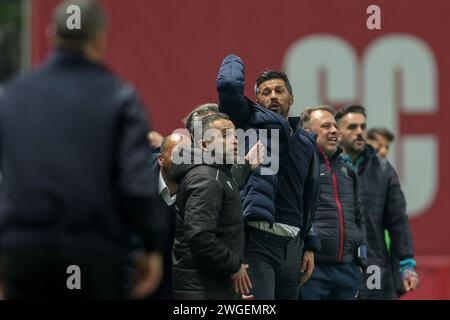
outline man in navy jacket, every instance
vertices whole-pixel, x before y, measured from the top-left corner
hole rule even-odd
[[[249,177],[243,192],[243,212],[246,224],[247,240],[245,250],[245,260],[250,265],[249,273],[253,286],[252,293],[256,299],[296,299],[299,287],[300,269],[306,273],[301,281],[306,281],[311,274],[314,267],[314,252],[321,246],[317,238],[309,233],[317,206],[319,187],[318,157],[314,144],[314,137],[302,129],[297,129],[298,119],[288,119],[289,109],[293,102],[292,89],[286,74],[276,71],[266,72],[259,77],[255,84],[256,104],[244,96],[245,79],[243,61],[235,55],[229,55],[223,61],[218,74],[217,83],[221,112],[228,114],[237,127],[246,130],[254,130],[266,148],[269,161],[258,167]],[[308,234],[306,249],[302,265],[303,243]],[[262,135],[260,129],[269,129],[268,135]]]
[[[4,268],[5,298],[63,298],[116,299],[125,297],[123,286],[128,232],[133,230],[141,237],[145,251],[143,256],[144,278],[138,278],[133,297],[142,297],[152,292],[158,285],[161,274],[161,263],[158,216],[153,208],[156,195],[153,191],[156,182],[148,165],[150,150],[145,137],[149,129],[147,116],[133,88],[125,84],[99,63],[106,48],[105,15],[98,3],[87,1],[66,1],[59,5],[54,16],[56,28],[55,44],[56,50],[42,66],[14,80],[7,88],[0,101],[0,170],[3,176],[0,188],[0,249],[6,260]],[[81,29],[67,29],[67,10],[70,5],[78,5],[81,13]]]

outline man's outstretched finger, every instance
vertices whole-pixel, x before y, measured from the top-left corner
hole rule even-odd
[[[236,293],[240,293],[238,287],[238,281],[236,278],[234,281],[234,285],[235,291]]]
[[[242,278],[241,281],[243,290],[244,290],[243,294],[247,294],[249,293],[249,289],[245,280],[245,278]]]
[[[253,287],[250,279],[248,275],[245,276],[245,281],[247,284],[248,288],[252,289],[251,288]]]
[[[240,277],[238,280],[238,288],[240,293],[243,294],[245,293],[242,283],[242,279]]]

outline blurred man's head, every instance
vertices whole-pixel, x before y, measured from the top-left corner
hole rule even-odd
[[[199,142],[199,146],[202,150],[210,153],[214,158],[227,164],[235,163],[237,159],[238,143],[236,135],[236,128],[228,116],[222,113],[208,115],[202,118],[202,127],[203,133],[202,138]]]
[[[330,106],[325,105],[323,106],[306,107],[300,116],[301,126],[307,130],[317,134],[317,143],[328,157],[336,153],[337,149],[339,132],[337,126],[334,116],[334,109]]]
[[[60,49],[78,52],[83,54],[93,61],[100,61],[102,58],[106,49],[106,14],[102,7],[94,0],[69,0],[61,2],[53,13],[53,20],[55,31],[55,38],[54,42],[55,48]]]
[[[187,145],[190,145],[191,141],[187,136],[180,134],[172,134],[164,138],[161,145],[160,152],[158,156],[158,161],[160,165],[164,178],[171,179],[172,175],[172,153],[175,147],[180,148]]]
[[[290,108],[293,103],[293,95],[292,88],[287,76],[284,72],[268,70],[261,74],[257,79],[255,83],[255,88],[256,102],[262,106],[279,114],[287,119],[288,117]]]
[[[366,143],[367,136],[366,121],[366,113],[364,107],[357,105],[350,105],[340,110],[334,115],[337,122],[340,134],[339,136],[339,140],[345,153],[350,155],[353,157],[358,157],[364,150]]]
[[[394,141],[395,137],[393,133],[389,129],[382,127],[377,127],[375,128],[371,128],[368,132],[368,136],[367,143],[371,145],[377,152],[378,155],[384,158],[387,158],[389,152],[390,144]]]

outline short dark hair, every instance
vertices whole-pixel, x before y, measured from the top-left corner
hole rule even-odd
[[[217,113],[220,113],[218,105],[214,103],[206,103],[197,107],[193,110],[182,120],[185,127],[189,132],[192,136],[194,134],[194,130],[193,123],[196,117],[198,119],[196,120],[202,119],[205,115]]]
[[[366,119],[367,117],[366,112],[364,107],[360,105],[348,105],[341,109],[336,112],[334,116],[337,123],[339,124],[343,117],[349,113],[357,113],[362,114]]]
[[[86,45],[100,33],[106,29],[106,14],[104,10],[98,2],[94,0],[67,0],[58,5],[53,14],[53,19],[56,29],[55,47],[58,48],[75,51],[83,51]],[[67,25],[67,19],[69,16],[67,12],[67,8],[72,5],[77,5],[80,9],[80,28],[69,29]]]
[[[326,111],[333,115],[335,111],[333,106],[329,105],[320,105],[316,106],[306,107],[303,111],[300,116],[300,121],[299,126],[303,128],[309,128],[310,126],[311,114],[315,111],[320,111],[318,110]]]
[[[254,89],[256,97],[259,93],[259,86],[263,83],[269,80],[276,79],[280,79],[284,81],[288,91],[292,96],[293,94],[292,87],[286,73],[282,71],[270,70],[265,70],[256,80]]]
[[[223,113],[215,113],[206,116],[202,118],[202,137],[204,136],[205,132],[209,129],[210,129],[212,123],[216,121],[223,120],[230,120],[229,116]]]
[[[383,136],[389,142],[393,142],[395,139],[395,135],[390,130],[385,127],[373,127],[368,130],[368,139],[375,140],[376,140],[376,134]]]
[[[222,113],[218,112],[216,113],[212,113],[202,117],[201,120],[202,126],[200,127],[192,125],[191,139],[193,146],[198,145],[199,140],[204,138],[205,132],[209,129],[211,125],[214,121],[223,120],[229,120],[231,121],[227,114]],[[193,139],[197,138],[197,141]]]

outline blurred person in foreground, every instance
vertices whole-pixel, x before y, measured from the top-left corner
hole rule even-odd
[[[145,250],[140,258],[139,269],[132,292],[133,298],[140,298],[154,291],[159,283],[162,271],[162,263],[158,216],[153,207],[156,188],[151,169],[148,165],[150,150],[145,137],[149,129],[147,116],[135,91],[130,85],[124,83],[101,64],[106,47],[106,14],[96,1],[80,0],[61,2],[54,12],[53,21],[55,29],[54,42],[55,50],[44,64],[32,71],[16,78],[10,83],[0,101],[0,168],[3,178],[0,188],[0,243],[5,262],[3,272],[6,299],[62,299],[120,299],[127,296],[123,288],[125,273],[125,253],[129,231],[133,231],[141,237]],[[68,28],[70,17],[68,8],[73,5],[78,6],[80,15],[80,28]],[[71,278],[70,270],[78,269],[79,273]]]

